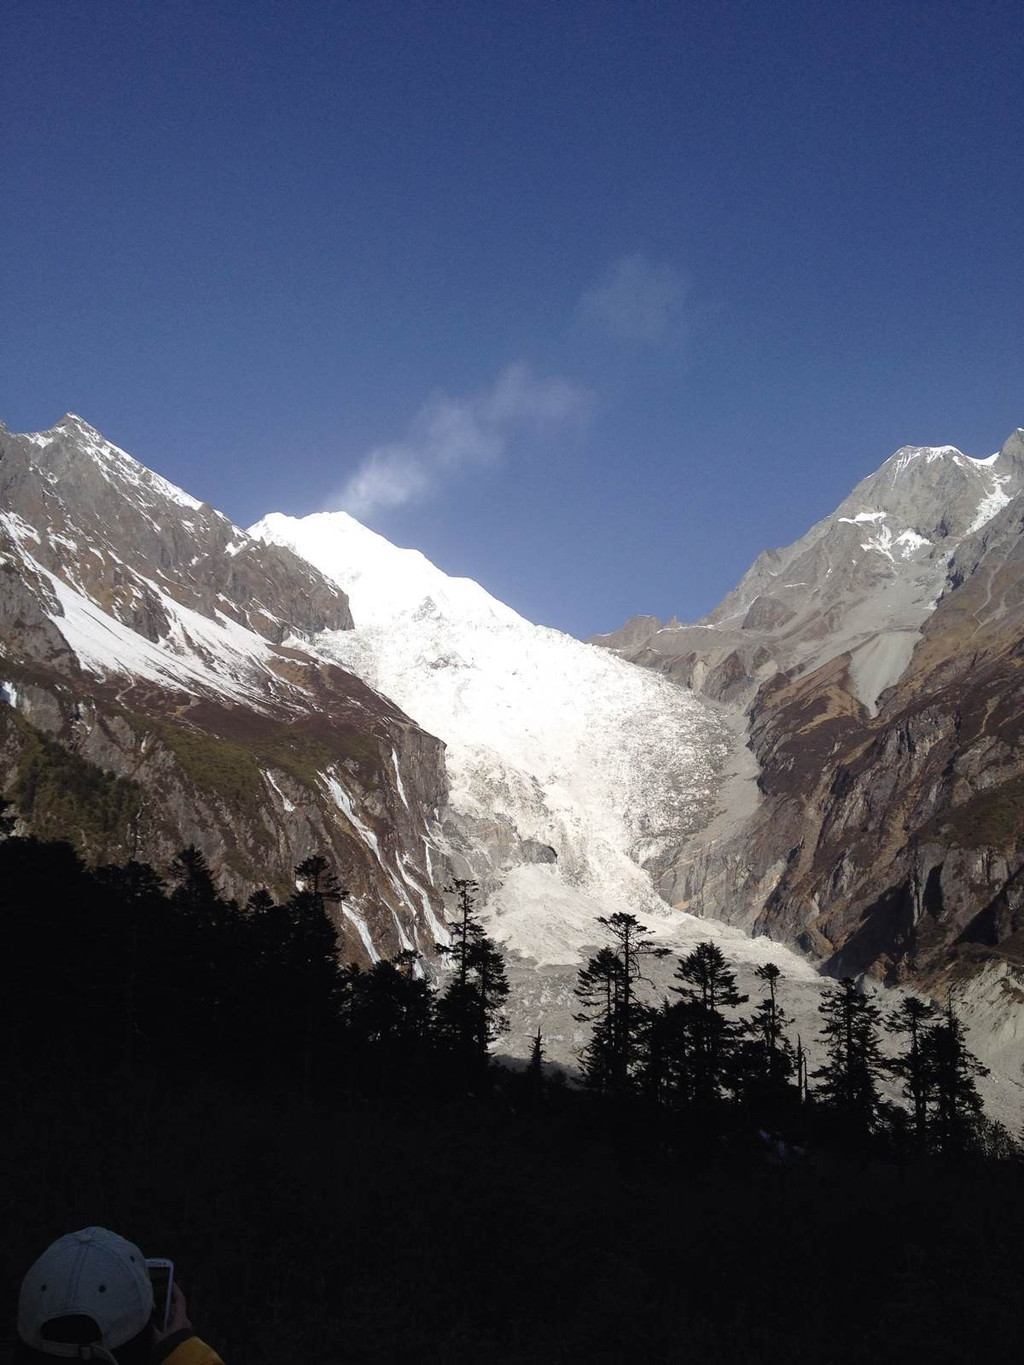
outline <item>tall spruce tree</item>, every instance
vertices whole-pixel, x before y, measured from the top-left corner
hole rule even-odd
[[[362,1068],[363,1085],[386,1085],[393,1089],[420,1084],[432,1041],[433,997],[426,979],[410,970],[406,954],[400,954],[396,960],[376,962],[368,971],[352,969],[345,973],[347,996],[345,1016],[346,1038],[350,1051]]]
[[[612,938],[613,946],[603,948],[585,964],[578,974],[574,992],[584,1007],[575,1019],[593,1024],[591,1037],[582,1054],[584,1075],[591,1088],[623,1094],[635,1087],[644,1038],[650,1023],[651,1011],[638,997],[637,988],[642,983],[650,984],[643,970],[646,959],[661,959],[669,952],[646,937],[648,930],[634,915],[617,911],[611,916],[598,918],[598,922]]]
[[[912,1102],[914,1145],[919,1153],[925,1150],[928,1133],[928,1104],[931,1086],[924,1047],[924,1041],[928,1027],[936,1012],[934,1004],[913,996],[908,996],[886,1017],[885,1024],[888,1031],[907,1038],[905,1050],[886,1064],[891,1073],[904,1081],[904,1096]]]
[[[182,1046],[191,1050],[193,1065],[205,1067],[222,1039],[226,1041],[234,1027],[233,1016],[237,991],[236,977],[241,968],[238,950],[238,905],[220,897],[204,855],[195,845],[189,845],[177,854],[169,869],[170,880],[175,884],[168,900],[178,924],[174,939],[176,959],[174,970],[179,974],[187,972],[193,984],[195,1008],[191,1023],[182,1030]]]
[[[775,963],[766,963],[755,969],[755,975],[764,986],[764,993],[750,1021],[752,1037],[741,1050],[748,1063],[747,1091],[752,1102],[774,1109],[786,1100],[795,1068],[794,1050],[785,1032],[789,1020],[778,999],[778,984],[783,973]]]
[[[501,1011],[510,992],[503,956],[495,943],[486,933],[475,911],[477,883],[469,879],[455,879],[444,891],[456,897],[456,915],[447,921],[451,934],[451,943],[434,945],[439,954],[448,958],[454,969],[453,977],[444,990],[438,1003],[438,1020],[443,1035],[451,1051],[467,1070],[486,1068],[490,1046],[509,1026]]]
[[[284,939],[278,950],[283,968],[283,1008],[291,1021],[299,1051],[302,1093],[310,1094],[317,1064],[323,1063],[337,1038],[342,984],[338,961],[338,938],[328,907],[341,901],[346,894],[326,859],[318,853],[295,866],[296,891],[283,908]]]
[[[328,904],[338,903],[344,899],[347,893],[335,875],[326,857],[320,854],[314,854],[300,863],[295,868],[295,877],[298,888],[312,897],[318,910],[323,914]]]
[[[525,1092],[529,1103],[536,1106],[543,1100],[545,1087],[543,1066],[545,1056],[542,1032],[539,1027],[531,1042],[531,1051],[525,1074]]]
[[[198,923],[206,923],[216,915],[218,907],[218,898],[213,879],[204,854],[193,844],[181,849],[173,860],[169,871],[171,881],[176,884],[170,898],[176,908],[189,915]]]
[[[612,1090],[616,1074],[615,1051],[618,1036],[615,1020],[621,993],[622,963],[613,950],[605,945],[578,971],[574,992],[582,1007],[574,1016],[574,1021],[591,1025],[590,1036],[580,1055],[583,1076],[589,1088],[602,1092]]]
[[[945,1155],[960,1155],[979,1147],[983,1102],[975,1084],[978,1078],[989,1074],[988,1069],[968,1050],[963,1028],[950,998],[941,1020],[924,1033],[921,1045],[923,1065],[930,1101],[930,1135],[933,1147]]]
[[[880,1049],[879,1022],[881,1011],[873,999],[860,992],[852,978],[844,978],[827,992],[818,1009],[824,1020],[822,1031],[827,1061],[812,1074],[819,1084],[814,1098],[837,1115],[849,1135],[856,1140],[864,1140],[875,1128],[879,1108],[878,1081],[884,1067]]]
[[[717,945],[705,940],[679,962],[675,975],[681,984],[672,988],[682,999],[676,1010],[675,1053],[673,1060],[678,1082],[685,1085],[691,1099],[700,1107],[711,1106],[742,1087],[741,1044],[748,1030],[746,1022],[726,1013],[746,1003],[749,997],[738,992],[735,975]],[[685,1062],[679,1053],[685,1047]]]

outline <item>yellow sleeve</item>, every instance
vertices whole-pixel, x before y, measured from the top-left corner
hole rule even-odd
[[[191,1336],[174,1348],[172,1352],[164,1358],[162,1365],[223,1365],[221,1358],[216,1352],[197,1337]]]

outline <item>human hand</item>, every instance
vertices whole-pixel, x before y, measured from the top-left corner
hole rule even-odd
[[[187,1302],[185,1295],[179,1283],[175,1281],[172,1286],[172,1293],[171,1304],[166,1324],[162,1330],[158,1326],[155,1331],[155,1339],[159,1341],[183,1329],[191,1329],[192,1325],[188,1317]]]

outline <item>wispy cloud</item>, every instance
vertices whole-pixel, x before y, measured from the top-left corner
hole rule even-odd
[[[527,363],[509,365],[488,389],[467,397],[452,397],[439,392],[418,410],[404,439],[369,450],[332,504],[359,518],[422,499],[434,493],[445,480],[466,467],[492,465],[504,457],[516,439],[582,421],[590,408],[590,394],[563,378],[537,378]]]
[[[642,252],[636,252],[616,260],[581,297],[576,309],[579,320],[598,327],[616,340],[635,346],[654,346],[665,340],[682,320],[682,309],[688,286],[686,277],[670,263],[653,261]]]

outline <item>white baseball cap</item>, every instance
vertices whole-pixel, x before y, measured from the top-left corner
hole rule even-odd
[[[71,1358],[87,1357],[88,1346],[101,1347],[95,1358],[110,1359],[107,1353],[129,1342],[146,1328],[154,1309],[154,1294],[144,1258],[138,1247],[112,1232],[100,1227],[90,1227],[63,1236],[49,1246],[29,1270],[22,1283],[19,1300],[18,1331],[21,1340],[34,1349],[50,1355]],[[78,1344],[49,1340],[43,1335],[45,1327],[56,1319],[79,1315],[95,1320],[100,1335],[84,1349]]]

